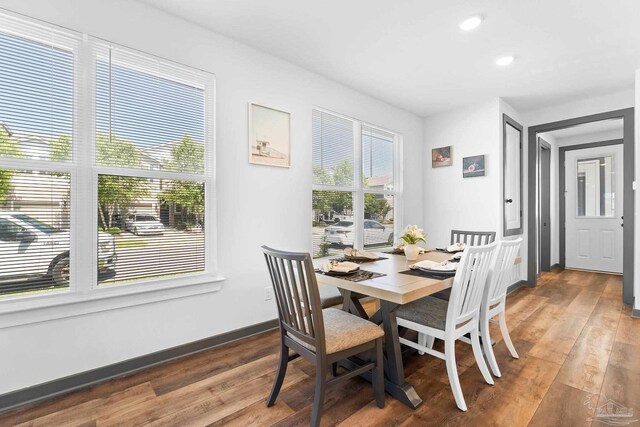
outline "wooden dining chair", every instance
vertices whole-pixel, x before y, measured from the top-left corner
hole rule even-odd
[[[465,243],[466,245],[473,246],[486,245],[494,242],[495,240],[496,232],[469,231],[457,230],[451,230],[451,239],[450,244],[459,243]]]
[[[486,383],[495,384],[483,357],[479,336],[480,307],[488,274],[496,244],[489,245],[466,247],[461,258],[454,278],[449,301],[431,297],[423,298],[399,307],[396,312],[398,325],[418,332],[418,343],[401,337],[399,342],[416,349],[422,354],[426,353],[445,360],[449,380],[456,403],[459,409],[466,411],[467,407],[462,392],[458,376],[455,355],[455,342],[469,333],[476,362]],[[433,338],[438,338],[444,340],[444,352],[433,350]]]
[[[492,267],[489,273],[480,311],[480,333],[485,354],[492,372],[496,376],[500,378],[501,374],[493,350],[489,324],[497,315],[503,339],[513,358],[519,358],[510,337],[506,322],[506,294],[510,281],[511,273],[523,239],[519,238],[514,240],[503,240],[498,245]]]
[[[274,405],[284,380],[288,362],[301,355],[316,365],[316,381],[311,422],[311,426],[318,426],[320,422],[326,387],[340,380],[371,372],[371,380],[378,408],[384,408],[384,379],[382,347],[383,330],[372,322],[335,308],[322,309],[319,291],[311,258],[308,253],[283,252],[262,246],[275,294],[279,317],[280,339],[280,362],[272,390],[267,402],[269,407]],[[337,377],[335,369],[328,369],[339,361],[366,352],[371,353],[371,361]],[[332,372],[331,378],[327,379],[328,371]],[[295,354],[289,355],[290,348]]]

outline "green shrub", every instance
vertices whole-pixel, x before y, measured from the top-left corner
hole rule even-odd
[[[107,231],[109,234],[114,235],[120,235],[122,231],[121,230],[119,227],[110,227]]]

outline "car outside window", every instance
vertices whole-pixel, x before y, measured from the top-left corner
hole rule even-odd
[[[22,232],[22,227],[6,219],[0,218],[0,240],[10,242],[18,241],[18,233]]]

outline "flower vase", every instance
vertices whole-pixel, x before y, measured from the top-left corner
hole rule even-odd
[[[407,244],[404,248],[404,252],[407,259],[407,260],[412,261],[416,260],[418,257],[420,250],[417,244]]]

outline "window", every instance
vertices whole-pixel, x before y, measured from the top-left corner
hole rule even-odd
[[[115,237],[118,251],[117,273],[114,277],[108,274],[98,277],[100,286],[132,281],[172,277],[206,272],[205,235],[207,208],[204,197],[211,182],[206,170],[206,102],[209,78],[200,72],[176,66],[113,46],[101,44],[96,49],[96,85],[95,89],[96,109],[96,163],[98,167],[98,217],[101,234],[113,230],[121,233]],[[102,261],[98,252],[99,266]]]
[[[213,134],[214,79],[213,75],[65,30],[0,13],[0,207],[0,301],[45,293],[85,296],[114,285],[136,286],[140,289],[208,282],[214,278],[213,249]]]
[[[367,124],[320,110],[313,110],[313,158],[312,227],[313,257],[321,257],[340,253],[344,247],[374,249],[392,245],[396,234],[394,219],[399,195],[396,183],[396,164],[399,136]]]

